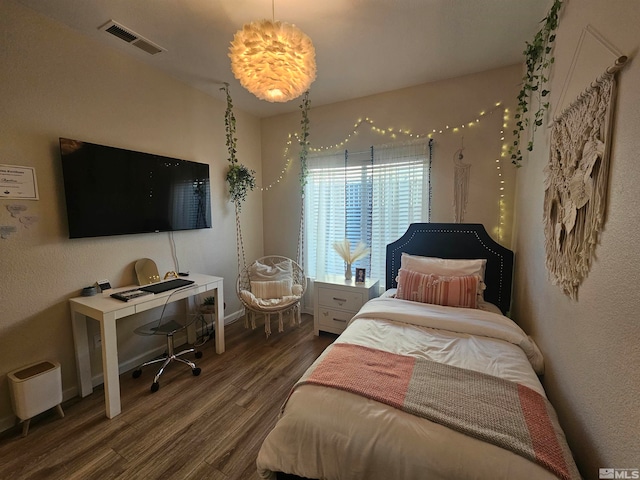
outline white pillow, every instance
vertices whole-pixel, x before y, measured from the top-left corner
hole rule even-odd
[[[255,297],[265,299],[274,299],[292,295],[292,282],[291,278],[272,281],[251,281],[251,291]]]
[[[424,274],[428,274],[457,276],[478,275],[481,280],[478,285],[478,295],[483,295],[483,291],[486,287],[484,282],[486,263],[486,259],[446,259],[434,257],[428,257],[412,255],[406,253],[402,253],[401,258],[401,268]]]
[[[255,261],[249,268],[249,277],[251,281],[273,281],[285,279],[293,279],[293,268],[291,260],[287,259],[272,266],[260,263],[261,262]]]

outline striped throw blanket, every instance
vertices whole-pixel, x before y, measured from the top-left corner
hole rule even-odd
[[[486,374],[415,357],[395,354],[363,346],[342,343],[332,345],[321,361],[302,378],[292,389],[307,383],[340,389],[375,400],[448,427],[465,434],[514,452],[541,465],[562,479],[572,480],[580,477],[553,408],[546,398],[526,386]]]

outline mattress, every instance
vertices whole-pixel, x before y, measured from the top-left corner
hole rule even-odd
[[[283,407],[277,424],[264,441],[257,459],[259,478],[274,479],[277,471],[314,479],[346,480],[431,479],[554,479],[556,475],[539,464],[513,452],[462,433],[430,420],[416,416],[389,405],[344,390],[303,383],[293,390]],[[424,304],[386,297],[372,300],[365,305],[334,344],[358,345],[396,354],[429,360],[489,375],[522,385],[544,397],[544,390],[537,375],[542,373],[543,359],[534,342],[514,322],[489,308],[467,309]],[[571,458],[566,458],[568,478],[580,478]],[[328,353],[329,347],[302,378],[307,378]]]

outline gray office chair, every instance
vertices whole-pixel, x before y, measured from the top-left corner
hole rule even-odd
[[[141,376],[143,367],[162,362],[162,365],[155,376],[151,388],[151,392],[156,392],[159,388],[159,379],[167,366],[171,363],[175,361],[183,363],[190,367],[194,376],[198,376],[202,371],[195,363],[180,357],[190,353],[194,353],[196,358],[202,358],[202,352],[197,351],[193,348],[188,348],[175,354],[174,338],[174,334],[184,331],[198,318],[198,314],[169,314],[167,307],[176,296],[183,295],[185,291],[194,288],[190,285],[173,291],[167,296],[159,319],[153,322],[144,325],[134,330],[136,334],[145,336],[156,335],[166,335],[167,349],[164,356],[145,362],[133,371],[132,378],[137,378]]]

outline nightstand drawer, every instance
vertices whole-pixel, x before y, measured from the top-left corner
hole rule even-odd
[[[352,312],[348,312],[328,309],[321,306],[318,310],[318,321],[320,330],[327,331],[333,333],[342,333],[351,319],[355,314]]]
[[[342,333],[351,319],[369,299],[377,297],[379,283],[377,279],[368,279],[362,283],[345,280],[343,275],[329,275],[314,279],[314,333],[316,337],[322,331],[338,334]]]
[[[320,287],[318,293],[318,299],[321,306],[350,311],[354,314],[362,307],[366,300],[362,292],[354,291],[340,290],[328,288]]]

